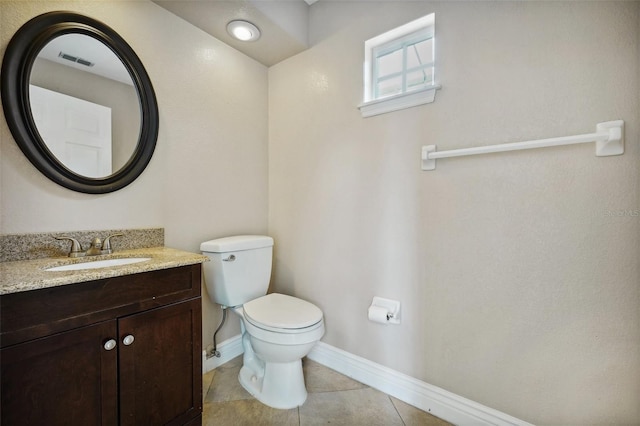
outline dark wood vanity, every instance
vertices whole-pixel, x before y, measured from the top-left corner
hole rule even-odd
[[[202,399],[201,299],[201,264],[196,264],[34,290],[0,295],[0,360],[1,364],[0,409],[0,424],[9,426],[24,425],[133,425],[201,425]]]

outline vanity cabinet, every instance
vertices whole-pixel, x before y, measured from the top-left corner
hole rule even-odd
[[[197,264],[82,283],[9,294],[0,296],[0,361],[1,365],[0,424],[5,425],[201,425],[202,397],[201,317],[201,265]]]

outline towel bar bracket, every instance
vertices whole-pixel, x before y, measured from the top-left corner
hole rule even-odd
[[[597,124],[595,133],[521,142],[500,144],[481,147],[467,148],[437,152],[436,145],[423,146],[421,154],[422,164],[422,170],[428,171],[435,170],[436,164],[436,159],[461,156],[474,155],[519,150],[565,145],[592,142],[596,142],[596,148],[595,155],[599,157],[621,155],[624,153],[624,120],[617,120]]]
[[[612,156],[624,154],[624,121],[620,120],[597,123],[596,130],[597,133],[608,133],[609,137],[605,140],[596,140],[596,156]]]
[[[435,170],[436,164],[436,159],[429,159],[429,153],[436,151],[436,145],[422,146],[422,171],[428,171]]]

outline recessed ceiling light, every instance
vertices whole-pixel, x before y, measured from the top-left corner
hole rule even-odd
[[[261,35],[260,30],[253,24],[249,22],[241,20],[235,20],[228,23],[227,28],[227,32],[232,36],[237,39],[241,41],[255,41],[259,39]]]

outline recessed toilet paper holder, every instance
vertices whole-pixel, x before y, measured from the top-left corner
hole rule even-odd
[[[370,321],[389,324],[400,324],[400,302],[395,300],[386,299],[381,297],[374,296],[373,300],[368,312]]]

